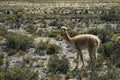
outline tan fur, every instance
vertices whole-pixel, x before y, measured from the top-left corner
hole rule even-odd
[[[81,34],[83,35],[78,35],[72,38],[71,37],[71,42],[72,42],[76,45],[74,46],[78,46],[79,49],[84,49],[98,47],[100,43],[100,42],[99,38],[96,36],[88,34]]]
[[[78,66],[78,61],[79,55],[83,64],[84,67],[84,63],[82,51],[83,49],[87,49],[89,53],[90,59],[95,61],[97,56],[97,48],[99,47],[100,41],[100,40],[97,36],[89,34],[84,34],[78,35],[74,37],[71,38],[68,34],[67,32],[67,28],[66,27],[62,27],[61,30],[63,31],[63,35],[68,42],[77,50],[77,68]]]

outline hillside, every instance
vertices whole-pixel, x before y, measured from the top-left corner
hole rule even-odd
[[[0,0],[1,1],[21,1],[25,2],[23,1],[27,2],[25,1],[30,2],[47,2],[45,3],[50,2],[76,2],[74,3],[80,2],[85,3],[83,2],[87,3],[91,2],[92,3],[120,3],[120,1],[118,0]]]
[[[45,3],[41,0],[9,0],[3,1],[1,0],[0,5],[0,80],[99,80],[120,80],[120,47],[120,9],[119,0],[106,0],[102,0],[103,3],[100,2],[101,0],[77,0],[81,2],[79,3],[74,2],[68,3],[63,0],[58,0],[62,3],[55,3],[50,0],[45,1]],[[100,38],[101,42],[97,52],[96,68],[91,68],[92,61],[87,50],[88,49],[82,50],[85,63],[85,67],[82,67],[82,63],[79,59],[79,65],[77,69],[75,69],[77,60],[76,61],[77,55],[77,51],[71,45],[67,43],[61,30],[62,25],[68,27],[68,34],[72,37],[79,34],[92,34],[97,36]],[[93,76],[92,71],[94,74]]]

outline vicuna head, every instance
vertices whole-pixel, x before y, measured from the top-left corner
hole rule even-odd
[[[63,32],[67,31],[67,27],[63,26],[61,28],[62,33]]]

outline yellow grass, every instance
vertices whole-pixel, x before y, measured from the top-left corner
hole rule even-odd
[[[0,41],[4,40],[3,39],[3,36],[0,36]]]

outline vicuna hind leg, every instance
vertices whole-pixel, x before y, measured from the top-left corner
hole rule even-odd
[[[95,69],[96,57],[96,48],[89,48],[88,50],[90,58],[90,60],[91,60],[89,65],[91,69],[92,68],[94,67]]]
[[[93,56],[93,60],[94,66],[96,69],[97,61],[97,47],[92,50]]]
[[[96,62],[97,52],[97,48],[91,48],[93,49],[88,49],[91,61],[89,65],[90,65],[91,73],[91,80],[94,80],[95,71],[96,69]]]
[[[94,54],[93,54],[95,62],[94,60],[95,63],[95,67],[96,66],[97,58],[97,48],[94,48],[93,51]]]

